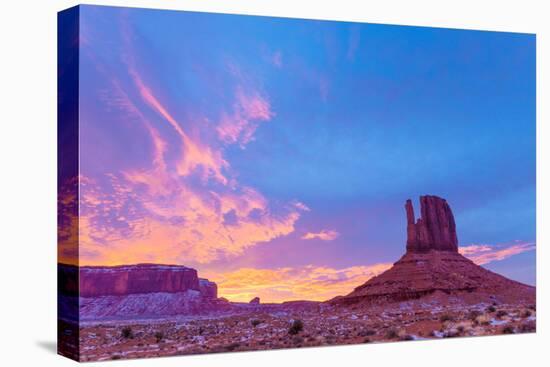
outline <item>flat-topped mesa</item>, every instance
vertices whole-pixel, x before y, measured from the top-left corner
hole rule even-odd
[[[426,252],[432,250],[458,252],[458,243],[454,218],[453,214],[446,200],[437,196],[428,195],[420,197],[421,211],[421,217],[415,222],[414,210],[410,199],[406,201],[405,207],[407,216],[407,252]]]
[[[189,290],[202,291],[212,287],[203,281],[202,289],[196,270],[188,267],[177,265],[145,264],[139,264],[135,265],[107,266],[84,266],[79,268],[80,297],[119,296],[133,294],[142,294],[159,292],[170,293],[184,292]],[[214,291],[209,290],[207,294],[214,294]]]

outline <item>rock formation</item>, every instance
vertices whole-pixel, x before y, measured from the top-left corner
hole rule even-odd
[[[420,253],[434,250],[458,252],[458,243],[454,218],[453,214],[446,200],[435,196],[428,196],[420,196],[421,213],[421,217],[415,222],[414,210],[410,199],[406,201],[407,227],[407,251]]]
[[[196,270],[184,266],[168,265],[146,264],[136,264],[138,265],[120,266],[98,266],[80,267],[79,271],[80,279],[80,297],[93,297],[111,295],[119,295],[138,294],[156,292],[175,293],[190,290],[200,291],[199,280]]]
[[[215,299],[217,298],[217,284],[208,280],[209,279],[199,278],[199,289],[201,294],[205,297]]]
[[[434,196],[422,196],[420,200],[421,206],[421,217],[415,222],[414,212],[411,201],[407,200],[405,205],[407,221],[407,234],[406,253],[388,270],[372,278],[349,294],[329,301],[334,304],[352,304],[360,302],[395,302],[434,296],[446,300],[451,299],[469,303],[498,301],[505,302],[535,302],[535,288],[506,278],[477,265],[458,252],[456,228],[452,211],[444,199]]]
[[[199,278],[195,269],[177,265],[143,264],[118,266],[90,266],[78,267],[71,265],[58,264],[58,286],[60,315],[64,318],[75,320],[97,320],[138,318],[156,318],[181,315],[195,315],[221,311],[230,307],[227,302],[217,300],[217,285],[207,279]]]
[[[260,299],[259,297],[255,297],[249,301],[249,304],[253,304],[257,305],[260,304]]]

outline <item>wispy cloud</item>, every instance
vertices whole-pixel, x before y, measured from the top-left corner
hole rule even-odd
[[[309,211],[311,210],[307,205],[303,203],[298,201],[294,201],[293,203],[295,207],[303,211]]]
[[[272,269],[242,268],[231,272],[221,273],[205,273],[208,277],[215,279],[218,285],[220,296],[225,297],[233,301],[248,301],[254,297],[259,296],[263,302],[278,302],[290,300],[314,300],[321,301],[349,293],[356,287],[391,267],[391,263],[381,263],[368,266],[357,266],[339,269],[329,267],[308,265],[299,267],[289,267]]]
[[[170,102],[162,98],[148,82],[153,76],[147,69],[140,69],[133,55],[131,27],[123,22],[123,32],[126,48],[123,59],[128,75],[115,75],[97,59],[92,60],[106,79],[111,81],[110,87],[99,100],[142,123],[149,135],[152,149],[150,160],[140,166],[92,177],[83,176],[81,180],[81,209],[79,227],[81,258],[83,264],[115,264],[145,262],[158,262],[190,264],[208,262],[241,254],[246,249],[293,232],[295,223],[306,208],[296,201],[274,205],[260,192],[252,187],[240,184],[224,156],[224,147],[228,144],[245,144],[251,140],[256,129],[256,122],[269,120],[274,115],[266,95],[259,92],[249,78],[244,82],[236,75],[234,100],[233,123],[242,123],[223,139],[220,137],[189,133],[190,125],[200,129],[201,125],[170,111]],[[181,153],[175,157],[167,155],[167,151]],[[166,125],[175,133],[167,135]]]
[[[278,67],[276,68],[281,68],[283,65],[283,56],[281,51],[277,51],[273,53],[271,60],[274,66]]]
[[[258,122],[271,120],[274,115],[271,109],[270,104],[266,98],[256,91],[245,92],[242,87],[238,87],[235,94],[235,102],[233,106],[233,111],[230,115],[223,113],[221,119],[221,123],[218,125],[217,130],[220,139],[229,144],[238,143],[243,147],[251,141],[258,126]]]
[[[332,230],[320,230],[322,231],[316,233],[312,232],[309,232],[305,234],[301,237],[302,239],[307,240],[318,239],[326,241],[331,241],[335,239],[339,236],[339,232]]]
[[[145,83],[143,79],[130,61],[129,65],[129,73],[133,81],[143,100],[167,122],[169,123],[181,138],[182,155],[177,167],[178,173],[182,176],[190,174],[197,168],[204,167],[203,176],[213,174],[213,177],[225,185],[228,181],[221,171],[229,165],[222,157],[221,152],[214,150],[196,139],[192,139],[182,128],[179,122],[173,117]]]
[[[459,247],[459,252],[463,255],[467,257],[475,263],[481,265],[496,261],[503,260],[512,256],[536,249],[536,244],[533,242],[528,242],[516,241],[512,243],[495,245],[479,244],[474,244],[467,246],[463,246]]]

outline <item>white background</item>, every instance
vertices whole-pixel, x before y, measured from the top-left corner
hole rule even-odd
[[[3,1],[0,13],[0,269],[0,366],[24,365],[31,366],[69,365],[75,363],[55,354],[56,322],[56,11],[78,4],[72,1],[50,0],[34,1]],[[206,11],[354,21],[537,33],[537,165],[538,169],[537,216],[538,334],[367,345],[302,349],[281,351],[237,353],[112,362],[122,366],[264,366],[341,366],[345,364],[367,366],[389,366],[397,364],[412,366],[456,366],[475,365],[486,366],[539,365],[547,357],[550,343],[548,324],[549,288],[548,228],[542,225],[548,222],[549,185],[548,164],[550,139],[548,126],[549,78],[549,23],[543,1],[459,1],[389,0],[376,2],[339,0],[329,2],[292,0],[262,1],[256,0],[132,1],[89,1],[89,3]]]

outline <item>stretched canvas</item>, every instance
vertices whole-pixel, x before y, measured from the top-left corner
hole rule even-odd
[[[58,353],[78,361],[90,361],[474,336],[527,333],[536,331],[535,260],[535,35],[511,33],[97,6],[77,6],[59,13],[58,57]]]

